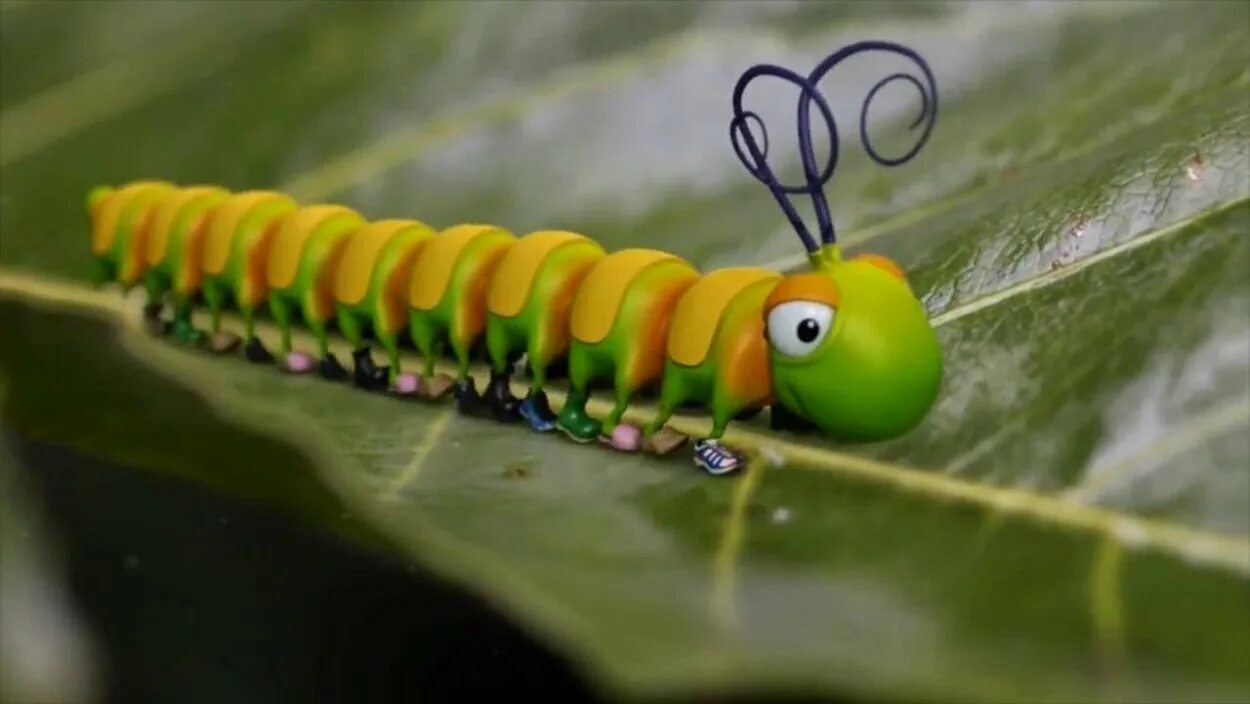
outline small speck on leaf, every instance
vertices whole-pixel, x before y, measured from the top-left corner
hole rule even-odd
[[[532,477],[534,473],[534,465],[531,459],[525,459],[508,462],[505,466],[503,477],[511,479],[526,479]]]

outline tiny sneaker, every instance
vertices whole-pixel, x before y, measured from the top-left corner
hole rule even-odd
[[[724,475],[737,471],[741,466],[741,460],[739,456],[713,439],[701,439],[694,444],[694,464],[713,475]]]

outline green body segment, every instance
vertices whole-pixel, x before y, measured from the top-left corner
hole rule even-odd
[[[533,280],[520,311],[513,315],[500,314],[497,306],[492,306],[487,318],[486,343],[493,371],[498,374],[507,373],[522,355],[526,356],[531,372],[530,391],[541,391],[546,382],[549,367],[567,354],[569,343],[569,327],[572,303],[580,283],[591,266],[604,256],[603,249],[592,240],[570,241],[557,247],[544,257],[533,275]]]
[[[660,380],[666,356],[665,352],[667,322],[679,297],[699,276],[684,260],[672,258],[651,264],[632,277],[626,286],[607,335],[598,341],[591,341],[579,333],[579,312],[575,310],[572,340],[568,358],[570,392],[560,416],[560,427],[576,438],[586,440],[602,433],[611,433],[619,423],[634,393]],[[608,380],[613,386],[614,405],[606,417],[600,421],[590,418],[585,412],[590,386]],[[611,310],[598,310],[597,315],[613,315]]]
[[[663,427],[676,409],[686,404],[697,404],[710,410],[713,424],[709,437],[721,439],[730,421],[742,414],[764,408],[771,400],[771,382],[767,367],[768,355],[763,326],[765,300],[776,284],[776,280],[765,280],[750,286],[733,297],[719,314],[720,318],[706,358],[697,365],[686,365],[667,357],[665,364],[657,414],[643,431],[648,437]],[[709,310],[707,314],[714,315],[718,312]]]
[[[389,368],[389,379],[392,384],[401,372],[399,341],[407,321],[405,316],[395,317],[393,311],[407,308],[407,293],[408,275],[419,245],[436,233],[425,225],[415,225],[393,235],[380,252],[372,270],[368,290],[364,298],[358,302],[350,304],[340,301],[336,304],[339,330],[354,348],[360,348],[370,336],[377,340],[387,356]]]
[[[409,330],[413,344],[422,357],[423,364],[422,377],[433,377],[436,360],[447,346],[457,362],[457,381],[468,380],[471,356],[483,333],[486,321],[486,292],[494,268],[507,249],[516,242],[516,237],[503,229],[491,228],[472,234],[458,251],[446,284],[435,305],[429,308],[412,307],[409,318]],[[433,249],[432,245],[424,250],[413,270],[414,286],[422,285],[422,279],[430,274],[428,268],[443,265],[436,257],[426,257]],[[446,231],[438,236],[439,240],[457,235]]]
[[[318,358],[324,358],[328,353],[328,332],[335,310],[333,291],[335,268],[349,237],[366,223],[364,219],[353,213],[330,216],[315,226],[302,243],[295,278],[286,286],[277,286],[273,277],[273,260],[270,261],[270,286],[269,297],[270,311],[281,332],[281,353],[288,354],[292,351],[291,338],[294,324],[302,321],[315,336],[318,346]],[[283,242],[274,242],[275,247],[283,246]]]
[[[202,228],[206,214],[230,196],[226,190],[209,189],[184,204],[178,211],[170,225],[163,253],[159,258],[149,257],[149,267],[145,277],[145,287],[151,304],[161,303],[166,295],[171,297],[174,311],[173,332],[175,337],[186,342],[195,342],[200,337],[190,321],[195,297],[200,294],[202,282]],[[149,233],[150,238],[156,233]]]
[[[232,306],[238,310],[244,319],[246,339],[250,340],[255,337],[255,313],[268,299],[267,272],[267,261],[272,240],[272,229],[278,221],[299,207],[294,200],[285,196],[275,196],[248,209],[238,221],[237,226],[229,228],[228,258],[222,271],[215,273],[205,270],[202,291],[205,303],[211,313],[211,333],[220,333],[222,312]]]

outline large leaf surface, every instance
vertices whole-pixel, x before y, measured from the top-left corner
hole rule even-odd
[[[895,5],[619,5],[312,6],[238,25],[208,62],[131,95],[129,106],[71,86],[59,90],[101,116],[47,139],[31,100],[93,61],[135,61],[135,54],[102,39],[93,60],[66,54],[3,86],[1,234],[6,326],[7,417],[25,431],[212,484],[339,531],[356,532],[318,491],[327,486],[361,522],[391,538],[399,550],[491,598],[611,687],[630,692],[773,687],[941,699],[1244,699],[1250,696],[1250,446],[1250,204],[1250,10],[1240,5]],[[830,82],[846,142],[832,194],[844,242],[897,257],[938,320],[948,363],[943,395],[930,418],[908,437],[873,447],[836,447],[811,436],[780,436],[748,423],[736,440],[788,464],[717,483],[693,472],[686,461],[615,455],[455,416],[443,408],[405,404],[174,348],[136,332],[134,304],[66,282],[87,271],[80,201],[89,184],[148,175],[242,187],[284,185],[307,200],[341,199],[372,215],[411,215],[437,224],[493,219],[517,231],[552,226],[584,229],[609,246],[664,246],[708,267],[742,262],[796,267],[795,244],[765,192],[742,173],[727,145],[728,93],[738,73],[756,59],[804,67],[834,46],[867,35],[912,43],[934,64],[944,104],[933,140],[915,163],[885,172],[858,155],[851,142],[862,90],[894,65],[865,60]],[[231,422],[296,444],[317,459],[315,478],[280,472],[282,449],[178,451],[203,444],[187,404],[169,402],[171,383],[204,395]],[[69,5],[4,10],[4,56],[25,56],[41,26],[85,19]],[[205,6],[201,15],[163,15],[171,28],[143,40],[208,33],[229,7]],[[873,112],[886,144],[904,145],[908,95]],[[96,388],[67,411],[47,388]],[[791,116],[779,108],[768,120],[780,154]],[[126,321],[115,338],[81,316]]]

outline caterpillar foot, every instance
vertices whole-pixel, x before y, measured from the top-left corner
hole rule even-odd
[[[661,455],[667,455],[685,443],[690,437],[667,426],[664,426],[644,441],[644,449],[654,454]]]
[[[402,373],[397,376],[391,388],[392,393],[399,396],[415,396],[420,394],[422,390],[420,377],[411,373]]]
[[[616,426],[610,435],[600,436],[600,442],[622,452],[638,452],[642,446],[642,435],[640,429],[632,425],[621,423]]]
[[[528,422],[532,430],[536,432],[549,432],[555,429],[557,418],[550,408],[545,391],[532,392],[520,405],[518,411],[522,418]]]
[[[382,390],[386,388],[389,372],[387,367],[379,367],[374,363],[368,347],[362,347],[353,352],[354,371],[353,376],[355,385],[366,390]]]
[[[566,405],[557,420],[557,428],[568,437],[578,443],[588,443],[593,441],[601,435],[602,426],[600,422],[590,417],[582,410],[575,410]]]
[[[153,303],[147,303],[143,305],[142,313],[145,323],[150,324],[155,322],[159,322],[164,309],[164,304],[157,302]]]
[[[257,363],[272,364],[275,360],[275,358],[258,338],[253,337],[248,340],[244,350],[246,359],[252,362]]]
[[[223,354],[231,352],[239,346],[241,342],[241,338],[237,335],[229,332],[222,331],[212,336],[209,341],[208,345],[208,349],[214,353]]]
[[[284,363],[284,368],[289,372],[295,374],[302,374],[311,372],[314,367],[314,359],[311,355],[301,352],[291,352],[287,354]]]
[[[498,374],[492,373],[489,384],[483,395],[483,400],[490,408],[497,421],[508,423],[518,422],[522,419],[519,410],[519,400],[511,393],[508,373]]]
[[[317,370],[320,376],[325,379],[333,381],[343,381],[351,376],[332,353],[328,353],[319,361]]]
[[[162,336],[167,335],[171,328],[171,324],[157,317],[149,317],[145,316],[143,320],[143,326],[146,332],[153,335]]]
[[[470,377],[455,384],[455,393],[457,410],[462,414],[475,417],[487,417],[491,410],[489,405],[483,397],[477,392],[474,380]]]
[[[204,340],[204,333],[187,322],[179,320],[175,322],[172,327],[172,337],[177,341],[184,344],[193,346],[201,344]]]
[[[693,461],[696,465],[710,474],[720,476],[731,474],[739,470],[745,463],[744,459],[740,454],[721,444],[718,440],[709,438],[695,441]]]
[[[455,385],[455,381],[450,377],[444,374],[436,374],[423,382],[420,389],[422,398],[429,400],[437,400],[441,399],[448,394]]]

